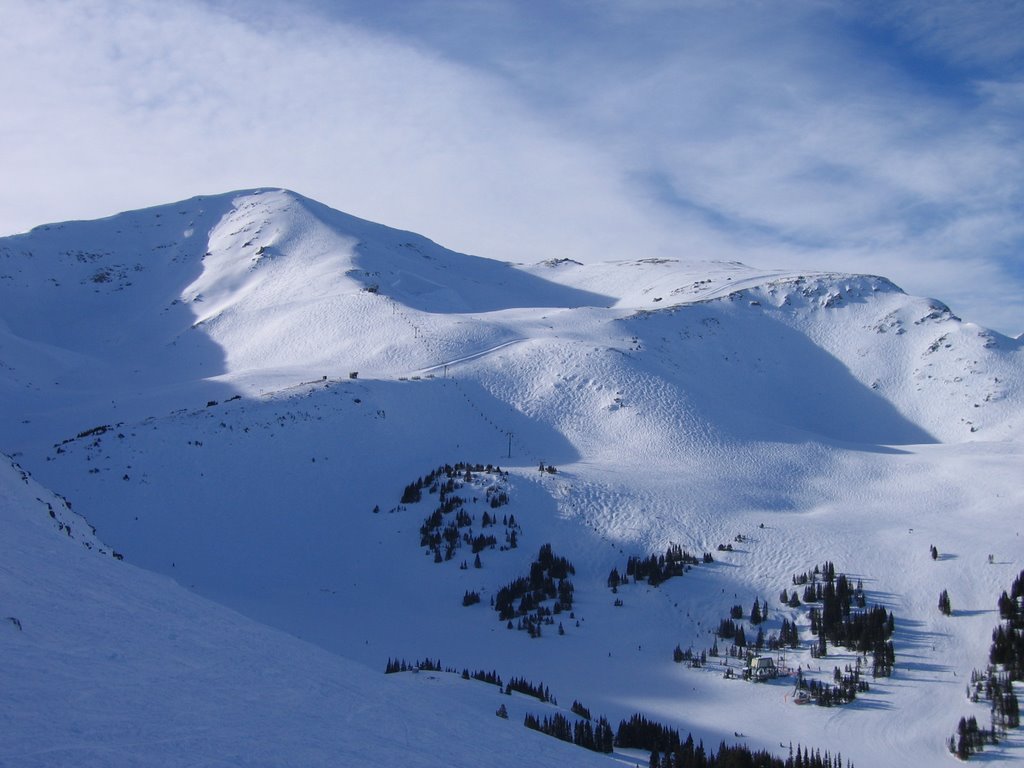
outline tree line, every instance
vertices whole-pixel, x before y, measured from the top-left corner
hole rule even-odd
[[[1013,682],[1024,680],[1024,611],[1021,606],[1024,601],[1024,569],[1012,582],[1010,589],[1001,593],[997,601],[1001,621],[993,631],[989,655],[989,665],[984,672],[974,671],[966,693],[970,702],[988,701],[990,710],[990,726],[986,729],[979,726],[974,716],[960,718],[956,731],[949,739],[949,751],[964,761],[983,749],[985,744],[998,743],[999,734],[1020,726],[1019,700],[1013,690]]]

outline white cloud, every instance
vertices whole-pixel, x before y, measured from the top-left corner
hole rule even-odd
[[[336,22],[321,24],[299,17],[283,28],[280,19],[240,18],[193,4],[121,4],[96,1],[72,6],[27,4],[13,9],[20,33],[4,51],[2,69],[30,74],[4,83],[20,107],[0,118],[6,148],[5,164],[20,184],[4,192],[5,230],[39,222],[17,218],[43,209],[50,217],[100,215],[114,207],[133,207],[177,197],[244,186],[282,185],[391,225],[412,227],[459,247],[504,240],[501,256],[544,249],[544,237],[558,231],[587,231],[623,241],[647,228],[644,214],[621,205],[615,175],[596,158],[546,129],[502,90],[501,83],[426,53]]]
[[[879,2],[873,10],[881,22],[893,27],[905,43],[958,63],[983,66],[1000,65],[1024,54],[1024,37],[1020,34],[1024,26],[1024,6],[1016,0],[978,0],[974,2],[963,2],[959,0],[905,0],[899,3]]]
[[[550,3],[541,14],[533,4],[400,3],[223,3],[7,2],[0,38],[0,85],[10,106],[0,114],[0,161],[9,183],[0,191],[0,232],[63,218],[95,216],[194,195],[250,186],[284,185],[354,214],[421,232],[453,248],[514,260],[662,255],[739,259],[764,265],[881,272],[913,292],[937,294],[965,316],[1017,333],[1024,313],[1023,277],[1009,262],[1024,241],[1018,217],[1024,183],[1020,74],[1004,66],[1014,51],[1011,34],[1001,31],[983,79],[956,81],[954,95],[904,69],[905,50],[882,49],[868,38],[876,30],[951,64],[980,61],[979,34],[1000,18],[965,20],[952,4],[931,15],[924,5],[904,4],[868,20],[835,3]]]

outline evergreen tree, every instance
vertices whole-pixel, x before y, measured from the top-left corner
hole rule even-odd
[[[743,627],[739,626],[736,631],[734,642],[735,646],[739,648],[745,648],[747,644]]]
[[[938,606],[941,613],[947,616],[951,615],[952,611],[950,599],[947,590],[943,589],[939,597]]]

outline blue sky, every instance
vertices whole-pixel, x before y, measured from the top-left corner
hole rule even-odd
[[[354,0],[119,2],[111,0],[6,0],[0,33],[0,83],[7,103],[0,113],[0,232],[11,233],[54,220],[93,217],[200,194],[254,186],[285,186],[358,216],[417,231],[457,250],[513,261],[661,257],[737,260],[759,266],[886,274],[910,293],[939,297],[963,317],[1014,335],[1024,330],[1024,4],[1017,2],[756,2],[639,0],[358,2]]]

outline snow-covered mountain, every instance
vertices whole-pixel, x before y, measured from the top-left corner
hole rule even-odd
[[[427,765],[480,761],[478,734],[512,758],[525,731],[537,760],[608,760],[522,729],[528,699],[500,697],[481,682],[382,674],[388,659],[441,659],[443,665],[544,681],[565,709],[574,698],[616,723],[637,711],[715,745],[724,740],[786,756],[789,742],[838,752],[858,765],[926,765],[940,759],[960,715],[989,715],[964,699],[964,684],[987,660],[997,598],[1024,566],[1020,532],[1024,343],[958,319],[941,301],[911,297],[880,276],[760,271],[740,264],[613,254],[603,261],[508,264],[449,251],[425,238],[354,218],[288,191],[255,190],[194,199],[97,221],[48,225],[0,242],[0,446],[33,476],[3,475],[6,548],[2,613],[40,615],[49,634],[7,633],[4,669],[39,706],[3,705],[4,722],[26,735],[10,755],[44,764],[45,708],[77,680],[84,696],[107,701],[91,722],[77,720],[69,748],[99,764],[141,764],[206,749],[248,764],[277,709],[248,707],[265,692],[253,666],[269,667],[292,713],[282,720],[313,744],[294,763],[327,762],[339,739],[362,745],[343,762],[368,763],[375,752]],[[768,605],[768,635],[793,621],[803,644],[786,662],[825,682],[858,654],[830,647],[825,658],[812,658],[809,608],[779,604],[793,577],[827,561],[865,586],[866,600],[894,614],[896,668],[843,708],[793,707],[793,677],[758,685],[723,678],[725,656],[698,670],[673,661],[673,648],[706,650],[733,606]],[[535,637],[507,627],[488,603],[530,568],[544,543],[575,566],[573,602]],[[640,581],[609,590],[609,572],[672,546],[712,558],[655,587]],[[465,517],[448,538],[427,523],[444,489],[402,495],[438,466],[471,463],[452,475]],[[211,711],[190,708],[202,689],[215,691],[237,728],[161,743],[156,728],[174,706],[190,710],[179,732],[197,729]],[[97,529],[88,549],[67,544],[36,498],[62,509],[36,482],[64,496]],[[60,681],[37,670],[72,626],[83,633]],[[186,667],[158,706],[145,691],[168,658]],[[409,747],[403,736],[367,737],[382,717],[390,730],[448,728]],[[1020,735],[1013,733],[987,756],[1019,758]],[[345,711],[338,734],[322,736],[324,711]],[[125,628],[113,651],[97,639],[113,623]],[[935,601],[948,588],[954,615],[939,615]],[[114,731],[142,710],[132,736]],[[125,642],[146,651],[124,666]],[[509,701],[510,721],[493,717]],[[134,694],[117,703],[122,682]]]

